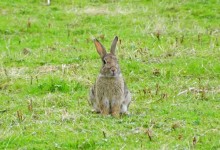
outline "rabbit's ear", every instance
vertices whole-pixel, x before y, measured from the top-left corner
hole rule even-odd
[[[94,39],[94,43],[96,47],[97,51],[101,57],[102,58],[106,55],[106,51],[103,45],[96,39]]]
[[[111,47],[111,51],[110,52],[115,55],[115,51],[117,42],[118,41],[118,37],[116,36],[113,41]]]

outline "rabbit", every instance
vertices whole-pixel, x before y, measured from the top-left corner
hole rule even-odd
[[[113,116],[118,116],[121,114],[126,114],[127,112],[132,99],[131,94],[127,87],[123,78],[121,72],[115,53],[116,46],[118,39],[117,35],[113,41],[111,46],[110,53],[107,53],[106,50],[102,44],[96,39],[94,39],[94,43],[97,51],[101,58],[102,62],[102,66],[99,74],[94,85],[90,88],[89,102],[92,106],[95,112],[105,115],[111,114]]]

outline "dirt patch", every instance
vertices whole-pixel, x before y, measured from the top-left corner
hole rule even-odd
[[[134,12],[131,8],[127,8],[127,9],[120,7],[119,6],[114,8],[110,8],[106,5],[101,5],[103,6],[95,7],[94,6],[88,7],[83,8],[85,9],[79,8],[74,8],[70,10],[66,11],[69,13],[73,13],[73,12],[77,14],[95,15],[114,15],[112,16],[117,15],[126,15]]]
[[[0,76],[2,77],[6,76],[7,77],[13,77],[17,78],[25,75],[28,70],[28,68],[26,67],[20,67],[6,68],[1,67],[0,70]]]

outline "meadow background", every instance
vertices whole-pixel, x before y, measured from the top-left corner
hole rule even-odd
[[[134,1],[120,0],[53,0],[48,7],[45,0],[0,0],[0,149],[210,149],[215,150],[220,149],[220,8],[220,0],[140,0]],[[95,49],[92,39],[97,37],[108,50],[112,41],[117,34],[120,40],[117,46],[117,53],[122,71],[127,84],[133,95],[133,101],[129,108],[130,114],[117,119],[110,116],[105,117],[93,113],[87,101],[90,86],[94,83],[101,65],[101,61]]]

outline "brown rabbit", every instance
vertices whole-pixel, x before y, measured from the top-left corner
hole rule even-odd
[[[131,94],[129,90],[128,90],[123,78],[121,72],[115,53],[116,46],[118,39],[117,35],[113,41],[111,47],[110,53],[107,53],[103,45],[96,39],[94,39],[94,43],[102,61],[102,67],[95,83],[92,87],[90,91],[90,94],[89,101],[95,111],[104,115],[111,114],[114,116],[119,116],[120,113],[126,113],[128,109],[129,105],[131,101]]]

